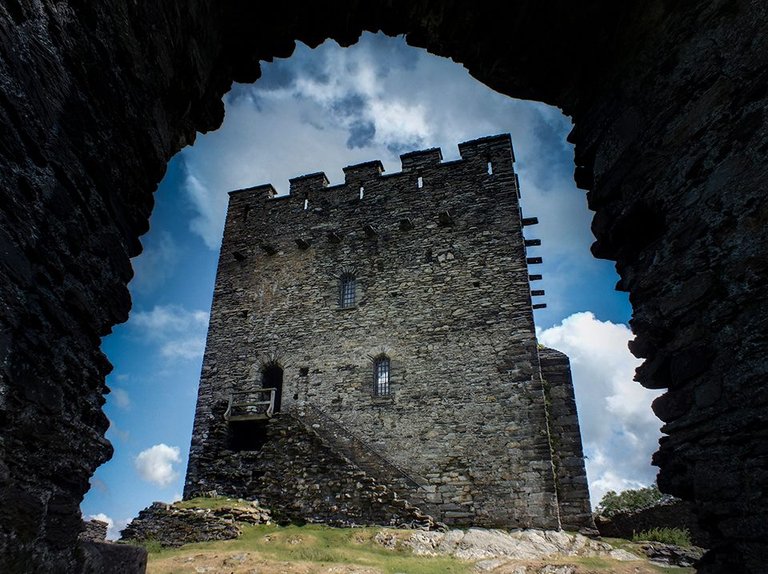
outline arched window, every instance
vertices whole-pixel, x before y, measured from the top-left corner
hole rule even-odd
[[[390,395],[390,359],[385,355],[381,355],[374,360],[374,394],[378,396],[385,396]]]
[[[339,303],[340,307],[344,308],[356,306],[356,279],[351,273],[346,273],[341,276],[340,280]]]

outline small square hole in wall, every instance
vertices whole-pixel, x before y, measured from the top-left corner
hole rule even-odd
[[[299,375],[302,377],[304,377],[308,376],[309,369],[307,368],[309,367],[301,367],[299,371]]]

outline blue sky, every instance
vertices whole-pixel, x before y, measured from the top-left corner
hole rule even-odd
[[[543,239],[535,254],[544,257],[542,287],[548,307],[535,313],[540,342],[570,354],[594,505],[608,488],[618,490],[652,483],[656,472],[649,460],[657,446],[659,422],[649,408],[656,394],[631,381],[638,362],[627,349],[631,311],[626,295],[613,290],[617,278],[611,262],[594,260],[588,249],[593,240],[584,193],[573,186],[573,149],[565,140],[572,124],[556,109],[543,104],[509,99],[473,80],[461,65],[407,46],[403,39],[365,33],[357,45],[344,49],[329,41],[312,51],[301,43],[290,58],[262,64],[262,78],[254,85],[235,85],[225,98],[226,115],[223,126],[174,156],[158,189],[150,230],[142,239],[145,253],[134,259],[133,308],[129,320],[104,339],[103,348],[115,367],[107,382],[112,391],[104,408],[112,424],[107,434],[116,449],[113,459],[98,470],[82,506],[83,515],[105,518],[113,524],[111,535],[152,501],[178,499],[182,489],[209,310],[229,190],[271,182],[281,194],[287,192],[290,177],[323,170],[333,184],[343,182],[343,166],[380,158],[389,174],[400,170],[399,153],[440,146],[445,160],[458,159],[458,142],[494,134],[511,132],[521,184],[524,215],[538,217],[541,224],[526,229],[526,237]]]

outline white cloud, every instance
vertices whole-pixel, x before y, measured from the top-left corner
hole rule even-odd
[[[148,336],[152,337],[161,338],[169,334],[186,332],[191,329],[206,328],[208,320],[208,313],[204,311],[190,311],[176,305],[157,305],[150,311],[140,311],[131,314],[131,322],[132,326],[143,329]]]
[[[204,352],[206,332],[209,316],[207,312],[199,310],[191,311],[177,305],[159,305],[148,311],[138,311],[131,314],[129,326],[136,331],[140,332],[142,337],[154,344],[159,351],[160,356],[168,360],[189,360],[201,358]]]
[[[634,371],[642,361],[632,356],[627,347],[628,341],[632,339],[632,332],[624,325],[598,320],[590,311],[571,315],[554,327],[540,331],[537,336],[541,343],[566,353],[570,358],[586,460],[587,470],[593,506],[597,504],[607,490],[620,490],[647,485],[653,482],[657,470],[650,464],[651,454],[657,449],[661,423],[653,414],[650,404],[661,392],[648,390],[633,381]]]
[[[172,275],[179,258],[179,249],[169,232],[159,232],[146,236],[144,250],[141,254],[131,260],[134,272],[134,277],[130,284],[131,292],[148,293],[159,287]]]
[[[139,453],[134,460],[135,467],[142,479],[160,486],[166,486],[176,480],[179,476],[177,471],[174,466],[174,463],[180,463],[181,459],[179,447],[171,446],[162,443],[153,446]]]
[[[365,34],[358,44],[344,50],[330,40],[313,50],[299,43],[291,59],[262,64],[263,77],[252,86],[238,86],[225,97],[226,117],[220,130],[198,137],[194,146],[183,150],[187,197],[196,215],[189,226],[212,249],[217,249],[222,236],[228,191],[269,182],[280,192],[286,194],[288,178],[324,170],[332,184],[343,182],[342,166],[380,158],[388,172],[400,171],[398,153],[440,146],[446,159],[458,159],[457,143],[471,139],[511,131],[516,153],[526,211],[539,216],[543,224],[535,230],[548,248],[559,245],[570,254],[579,251],[586,260],[590,257],[589,215],[584,194],[574,190],[572,150],[565,140],[571,124],[558,110],[540,103],[515,100],[499,94],[472,78],[463,66],[406,45],[403,39]]]
[[[121,409],[125,410],[129,409],[131,405],[131,401],[128,392],[123,389],[118,387],[111,388],[111,397],[113,398],[113,402]]]
[[[172,341],[164,344],[160,350],[162,356],[169,359],[194,359],[203,355],[205,347],[205,336],[198,336],[189,338]]]

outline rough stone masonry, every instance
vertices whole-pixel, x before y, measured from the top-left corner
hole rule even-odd
[[[231,192],[195,418],[185,496],[211,490],[239,496],[259,497],[267,507],[290,508],[301,497],[323,492],[332,501],[325,511],[305,502],[315,520],[336,520],[340,494],[322,486],[330,479],[325,469],[307,473],[308,461],[283,466],[285,488],[266,490],[265,483],[273,483],[274,457],[287,456],[289,438],[271,430],[277,418],[293,417],[315,431],[332,451],[339,452],[374,479],[439,520],[453,525],[559,528],[591,525],[589,500],[568,361],[547,360],[546,367],[555,391],[543,384],[532,310],[532,296],[544,292],[530,289],[529,265],[541,259],[527,256],[523,226],[536,220],[522,218],[510,136],[500,135],[459,144],[461,159],[444,163],[439,148],[403,154],[401,173],[383,175],[380,161],[345,167],[345,183],[330,188],[323,172],[292,179],[289,195],[277,198],[271,184]],[[253,409],[270,398],[264,388],[275,388],[271,414],[236,416],[234,408]],[[291,486],[296,479],[318,487],[299,495]],[[267,448],[270,457],[255,455]]]

